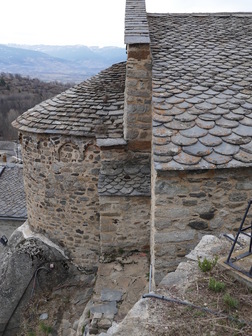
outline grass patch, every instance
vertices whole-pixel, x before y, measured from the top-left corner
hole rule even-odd
[[[209,279],[208,288],[211,290],[215,292],[220,292],[224,291],[226,287],[225,283],[218,281],[213,278],[211,278]]]
[[[51,326],[47,326],[44,322],[40,322],[40,323],[39,327],[42,332],[47,336],[52,332],[52,328]]]
[[[237,300],[229,294],[227,293],[223,296],[223,300],[226,306],[230,309],[237,309],[239,305],[239,304],[238,300]]]
[[[28,334],[28,336],[36,336],[36,333],[33,331],[29,331]]]

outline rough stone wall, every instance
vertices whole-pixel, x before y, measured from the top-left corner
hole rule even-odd
[[[126,68],[125,98],[124,129],[124,139],[137,142],[151,141],[151,117],[152,83],[151,81],[152,75],[151,57],[149,44],[134,44],[127,46],[128,58]]]
[[[100,165],[100,150],[95,145],[94,140],[90,139],[83,139],[76,137],[56,136],[36,135],[27,133],[22,135],[22,150],[24,165],[24,180],[27,202],[28,220],[30,225],[35,232],[40,232],[45,234],[52,240],[66,248],[76,263],[83,266],[95,266],[100,253],[99,210],[99,202],[97,188]]]
[[[252,172],[251,168],[242,168],[238,169],[221,169],[217,170],[166,172],[159,173],[156,177],[155,191],[152,202],[152,259],[154,262],[155,283],[159,283],[164,275],[169,271],[173,271],[181,260],[199,241],[203,235],[208,234],[218,235],[219,233],[234,232],[240,225],[249,201],[251,197],[252,185]]]
[[[150,246],[150,197],[124,197],[104,196],[100,198],[100,213],[101,235],[101,252],[105,257],[112,254],[119,254],[125,252],[137,250],[138,251],[149,251]]]
[[[145,251],[150,249],[150,219],[151,199],[147,196],[100,196],[100,220],[101,242],[101,253],[106,256],[117,251],[130,251],[134,250]],[[126,145],[125,147],[103,148],[101,155],[101,160],[110,162],[112,160],[119,162],[124,162],[128,160],[137,162],[140,158],[143,161],[148,160],[150,155],[149,150],[138,152],[130,150]]]

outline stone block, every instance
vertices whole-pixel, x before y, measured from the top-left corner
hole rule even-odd
[[[178,195],[188,195],[189,191],[189,190],[186,186],[181,184],[176,181],[177,182],[165,181],[161,180],[157,180],[155,188],[155,193],[158,194],[166,194],[168,198],[169,197],[174,197]]]
[[[113,290],[108,288],[103,288],[101,292],[101,300],[104,301],[110,301],[108,302],[115,301],[121,301],[121,300],[123,293],[123,292],[117,290]]]
[[[199,207],[199,212],[198,210],[200,217],[200,218],[204,219],[209,220],[214,218],[215,211],[216,209],[211,205],[213,204],[205,204]]]
[[[190,214],[191,213],[190,209],[184,208],[186,207],[172,208],[157,207],[156,206],[155,211],[156,220],[158,220],[161,218],[165,218],[168,220],[175,219],[179,220],[181,218],[187,218]]]
[[[182,202],[183,206],[196,206],[198,203],[198,201],[193,199],[186,199],[182,200]]]
[[[150,111],[150,106],[148,105],[141,105],[131,104],[127,104],[126,108],[128,109],[126,110],[128,114],[132,115],[133,114],[139,115],[147,113],[151,112]]]
[[[163,231],[161,232],[157,232],[154,234],[154,238],[155,244],[160,244],[174,242],[178,242],[189,241],[195,238],[195,231],[193,230],[185,230],[180,232],[176,231],[169,232]]]
[[[188,225],[192,228],[196,230],[204,230],[208,228],[208,223],[204,221],[198,220],[192,220],[194,221],[190,221]]]
[[[235,187],[238,190],[250,190],[251,192],[252,188],[252,181],[248,181],[250,180],[246,181],[238,182]]]
[[[171,229],[172,227],[172,223],[170,219],[166,218],[156,218],[155,223],[155,229],[158,230]]]
[[[98,320],[98,324],[99,328],[107,330],[107,329],[111,327],[112,323],[113,322],[109,319],[104,318],[102,319],[99,321]]]
[[[197,198],[202,198],[206,197],[206,193],[201,191],[199,192],[193,192],[189,193],[189,196]]]
[[[240,192],[232,192],[229,196],[229,198],[228,196],[229,201],[234,202],[245,202],[247,199],[247,194],[243,192],[244,193]]]
[[[90,309],[91,314],[98,313],[109,315],[115,315],[117,312],[116,302],[114,301],[115,302],[111,302],[94,306],[93,305]]]
[[[176,245],[172,244],[168,243],[170,244],[162,243],[157,243],[159,244],[155,244],[155,253],[156,257],[163,257],[165,256],[169,258],[169,256],[174,256],[176,252]]]

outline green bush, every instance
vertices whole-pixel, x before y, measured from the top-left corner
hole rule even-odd
[[[213,268],[217,263],[218,257],[214,257],[216,258],[212,260],[209,260],[205,257],[202,262],[198,257],[198,265],[201,271],[203,272],[207,272],[212,270]]]

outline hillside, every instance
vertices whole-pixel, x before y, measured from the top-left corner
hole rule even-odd
[[[10,140],[17,139],[17,131],[11,126],[11,122],[24,112],[35,105],[67,89],[70,85],[63,84],[56,82],[45,83],[37,79],[32,79],[18,75],[16,75],[1,73],[0,76],[0,140]]]
[[[35,46],[21,45],[0,45],[0,72],[16,74],[16,73],[49,82],[50,81],[59,81],[65,83],[78,83],[82,81],[115,63],[116,63],[126,60],[126,53],[124,48],[112,47],[106,47],[102,48],[94,47],[89,47],[80,45],[74,46],[55,46],[39,45]]]

